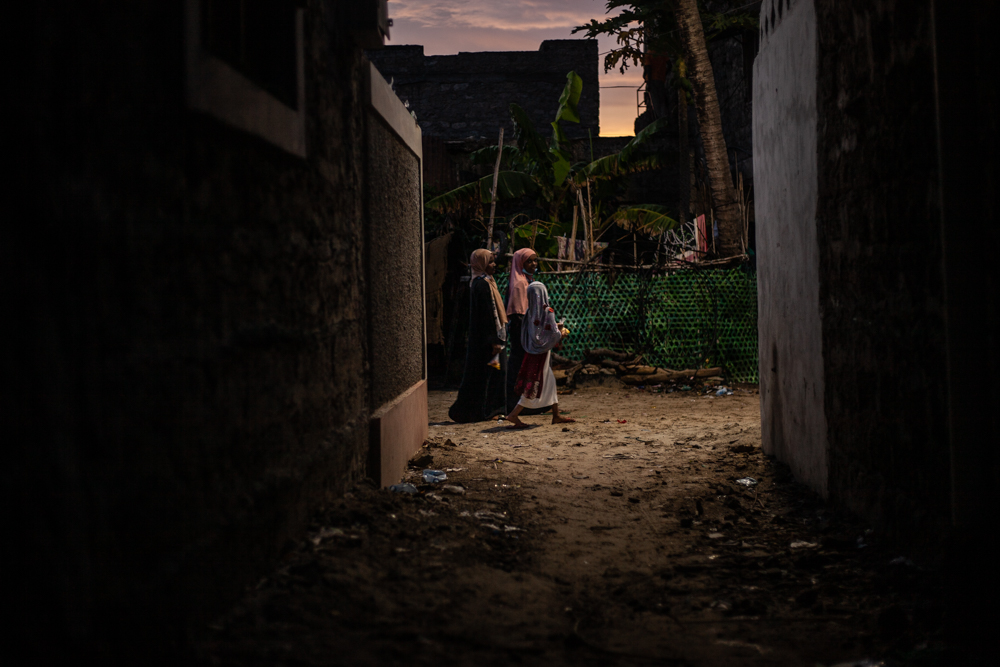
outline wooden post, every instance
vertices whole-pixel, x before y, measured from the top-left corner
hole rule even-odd
[[[588,178],[587,185],[587,213],[588,225],[585,229],[585,244],[588,249],[587,258],[588,259],[594,255],[594,241],[593,216],[591,195],[590,182]]]
[[[583,190],[577,189],[577,193],[578,205],[583,219],[584,229],[584,234],[586,239],[587,233],[587,214],[586,216],[587,209],[584,205],[582,191]],[[575,224],[574,226],[574,239],[575,237]],[[588,190],[589,188],[589,180],[588,182]],[[575,247],[575,241],[574,243],[574,249]],[[585,255],[587,254],[585,251]],[[585,244],[586,247],[586,241]]]
[[[491,207],[486,244],[487,249],[491,247],[495,213],[498,176],[502,155],[504,129],[501,127],[499,131],[498,150],[498,156],[495,165],[491,195]]]
[[[572,232],[569,240],[568,257],[569,260],[576,260],[575,249],[575,245],[578,223],[578,206],[574,205],[573,212]]]

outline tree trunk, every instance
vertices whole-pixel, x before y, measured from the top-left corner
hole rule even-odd
[[[692,83],[700,130],[706,159],[715,218],[719,227],[719,254],[724,257],[741,254],[742,222],[728,161],[728,154],[722,130],[721,116],[712,67],[708,54],[702,25],[696,0],[677,0],[677,19],[687,55],[688,77]]]

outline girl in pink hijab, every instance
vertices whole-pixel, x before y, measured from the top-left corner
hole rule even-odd
[[[508,286],[506,313],[509,321],[510,360],[508,366],[509,370],[506,380],[506,402],[507,414],[514,410],[522,394],[515,387],[518,373],[524,358],[525,352],[521,340],[522,321],[528,306],[527,289],[538,267],[537,253],[530,248],[521,248],[514,252]],[[527,414],[536,414],[545,410],[529,410]]]

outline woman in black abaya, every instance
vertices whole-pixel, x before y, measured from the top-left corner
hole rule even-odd
[[[466,362],[462,381],[456,401],[449,410],[449,417],[455,422],[466,423],[486,420],[506,412],[506,379],[507,363],[505,349],[507,334],[507,318],[504,305],[493,277],[496,267],[494,255],[486,249],[478,249],[472,253],[470,261],[471,274],[470,293],[470,318]]]

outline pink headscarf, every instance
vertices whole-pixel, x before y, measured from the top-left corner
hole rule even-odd
[[[533,249],[525,247],[517,250],[513,256],[511,273],[509,279],[508,302],[506,312],[509,315],[517,314],[524,315],[528,306],[527,289],[529,282],[523,273],[523,262],[536,253]]]

